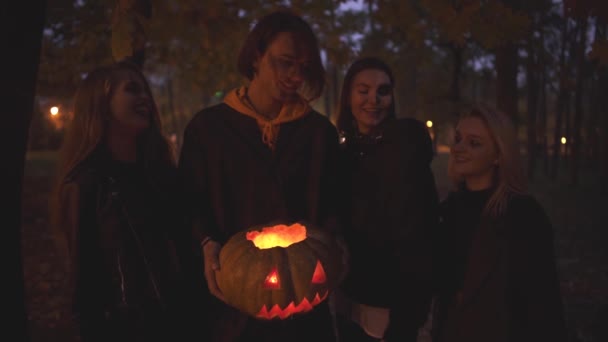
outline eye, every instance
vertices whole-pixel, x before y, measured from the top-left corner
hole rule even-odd
[[[279,58],[279,60],[278,61],[280,66],[287,69],[291,68],[295,64],[292,60],[284,58]]]
[[[470,142],[470,146],[473,147],[477,147],[481,146],[481,143],[479,141],[475,140],[471,140]]]
[[[391,90],[391,86],[389,85],[383,85],[378,88],[377,93],[380,96],[385,96],[389,95]]]
[[[274,267],[269,273],[266,277],[264,281],[263,288],[268,289],[274,290],[281,289],[280,280],[278,273],[278,271],[276,267]]]
[[[124,89],[125,91],[135,95],[137,95],[143,92],[143,89],[140,84],[139,84],[135,82],[129,82],[125,85]]]
[[[357,89],[356,87],[356,92],[363,95],[367,94],[369,90],[367,89],[369,88],[363,87],[358,87]]]
[[[460,142],[462,139],[460,133],[456,132],[458,133],[455,134],[454,141],[455,144]]]
[[[322,284],[326,282],[326,275],[324,270],[320,261],[317,261],[317,263],[313,274],[312,281],[313,284]]]

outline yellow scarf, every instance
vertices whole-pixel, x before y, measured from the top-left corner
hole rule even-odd
[[[224,103],[239,112],[256,120],[262,133],[262,142],[274,151],[279,131],[280,124],[296,120],[304,116],[310,112],[311,108],[307,101],[299,95],[297,100],[289,103],[285,103],[281,109],[280,113],[273,119],[269,119],[257,112],[251,105],[247,98],[247,87],[243,86],[242,87],[234,89],[228,93],[224,99]]]

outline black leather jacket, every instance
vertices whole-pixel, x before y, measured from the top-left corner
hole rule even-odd
[[[63,227],[67,237],[71,276],[74,296],[73,308],[82,338],[86,341],[106,340],[147,335],[158,337],[167,323],[168,312],[176,308],[180,291],[180,260],[177,256],[176,247],[183,248],[183,243],[187,238],[177,207],[176,195],[169,191],[177,187],[162,189],[146,180],[140,166],[116,162],[102,157],[87,161],[75,170],[68,178],[61,198],[66,218]]]

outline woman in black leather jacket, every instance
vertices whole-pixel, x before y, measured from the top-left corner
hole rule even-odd
[[[65,136],[59,159],[57,184],[51,200],[51,215],[61,252],[65,252],[72,287],[74,319],[83,341],[165,341],[177,339],[175,334],[185,330],[180,315],[187,292],[183,285],[188,247],[182,244],[188,240],[176,204],[175,168],[171,147],[162,135],[159,116],[148,84],[138,68],[126,62],[101,67],[89,73],[80,86],[74,98],[74,116]]]

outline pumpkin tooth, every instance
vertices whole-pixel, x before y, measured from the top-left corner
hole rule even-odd
[[[257,315],[259,317],[264,318],[268,318],[269,313],[268,312],[266,305],[263,305],[262,309],[260,311]]]
[[[281,317],[279,318],[284,318],[283,315],[285,314],[278,304],[275,304],[272,308],[269,313],[269,318],[273,318],[277,316]]]
[[[314,306],[319,304],[319,302],[320,304],[322,300],[319,296],[319,293],[317,292],[312,302],[313,307]]]
[[[302,313],[310,311],[317,305],[327,298],[328,294],[328,291],[326,291],[323,296],[319,296],[319,293],[316,293],[312,303],[305,297],[297,306],[292,302],[287,305],[284,309],[281,309],[278,304],[275,304],[269,312],[265,304],[256,316],[261,318],[270,319],[277,317],[284,319],[296,313]]]

